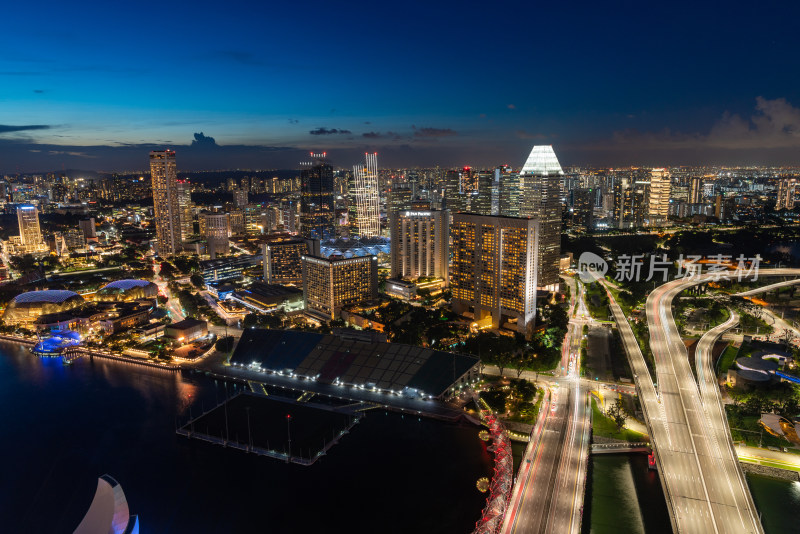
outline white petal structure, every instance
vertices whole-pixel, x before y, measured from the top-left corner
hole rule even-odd
[[[98,480],[98,486],[93,500],[85,516],[73,534],[138,534],[139,530],[138,516],[130,516],[128,505],[122,488],[118,482],[109,475],[103,475]]]

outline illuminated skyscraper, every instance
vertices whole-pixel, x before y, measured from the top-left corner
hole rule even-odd
[[[448,283],[449,243],[449,212],[445,210],[406,210],[390,212],[389,221],[391,244],[391,278],[416,280],[421,277],[432,277],[441,279]]]
[[[652,169],[651,174],[648,199],[648,225],[653,226],[662,225],[666,223],[669,215],[669,204],[671,185],[671,177],[668,171],[662,168]]]
[[[452,266],[450,278],[453,311],[460,314],[472,313],[476,322],[490,321],[493,328],[511,327],[529,337],[532,333],[536,309],[537,279],[537,259],[539,247],[539,221],[529,218],[518,218],[474,215],[470,214],[454,214],[450,230],[452,241]]]
[[[698,204],[702,202],[703,196],[703,182],[702,177],[696,176],[691,178],[689,193],[687,200],[689,204]]]
[[[573,231],[582,232],[588,232],[592,230],[593,226],[593,218],[595,194],[595,190],[581,188],[572,190],[573,200],[572,225]]]
[[[377,257],[371,256],[348,258],[326,258],[307,255],[302,257],[302,272],[305,314],[326,321],[337,319],[343,306],[377,298],[378,294],[377,288],[378,284]]]
[[[537,262],[539,268],[538,279],[539,287],[550,291],[557,290],[559,283],[561,230],[560,180],[564,173],[551,145],[534,146],[520,172],[520,180],[521,190],[519,206],[519,216],[537,219],[541,228],[538,241],[539,255]]]
[[[796,179],[792,178],[788,178],[782,179],[778,182],[778,188],[776,205],[775,210],[793,210],[795,205],[796,183]]]
[[[308,253],[308,246],[306,242],[298,239],[281,240],[263,244],[264,282],[271,284],[289,284],[300,285],[302,281],[302,257]]]
[[[30,252],[40,252],[46,248],[41,234],[38,209],[34,206],[30,205],[26,205],[17,207],[17,215],[20,234],[20,239],[21,251]]]
[[[187,180],[177,180],[178,207],[180,214],[180,237],[182,242],[188,241],[190,236],[193,232],[193,220],[191,196],[191,183]]]
[[[326,153],[317,154],[311,153],[312,162],[302,164],[301,181],[300,232],[306,238],[328,239],[335,236],[335,214],[334,179],[332,166],[327,162]]]
[[[238,208],[242,208],[248,204],[248,191],[244,189],[236,189],[233,191],[234,205]]]
[[[180,210],[178,200],[178,194],[175,152],[170,150],[150,152],[150,162],[156,231],[156,244],[158,253],[163,256],[169,256],[177,254],[181,249]]]
[[[377,163],[377,153],[370,154],[366,153],[366,165],[358,164],[353,167],[353,189],[352,193],[356,204],[356,222],[361,237],[375,237],[380,235],[380,210],[379,187]]]
[[[211,259],[215,259],[218,254],[229,254],[230,250],[229,239],[231,232],[229,213],[216,212],[218,213],[203,213],[199,216],[204,220],[204,233],[207,244],[207,251]]]

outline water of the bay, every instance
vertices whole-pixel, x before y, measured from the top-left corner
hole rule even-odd
[[[211,406],[237,387],[199,375],[184,375],[113,362],[81,359],[66,367],[57,359],[39,359],[19,345],[0,341],[0,457],[5,461],[0,473],[0,523],[3,533],[71,533],[92,501],[98,475],[109,473],[122,484],[132,512],[140,515],[143,533],[223,533],[258,532],[273,533],[362,532],[469,533],[478,519],[486,497],[475,488],[478,477],[491,476],[491,457],[475,426],[456,425],[373,410],[318,463],[307,468],[186,439],[175,434],[175,418]]]

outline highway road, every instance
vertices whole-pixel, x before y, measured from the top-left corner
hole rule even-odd
[[[518,475],[501,533],[576,533],[580,532],[589,444],[591,421],[588,406],[588,387],[580,378],[580,351],[584,318],[580,313],[581,308],[586,311],[581,284],[568,278],[571,291],[569,314],[571,319],[562,349],[561,376],[551,380],[548,401],[542,405],[542,412],[533,432]]]
[[[655,361],[658,387],[670,438],[665,443],[654,436],[658,453],[665,465],[664,479],[672,497],[672,513],[679,532],[762,532],[760,521],[735,453],[730,445],[730,438],[723,435],[727,426],[724,411],[718,403],[711,411],[707,410],[708,405],[701,401],[700,390],[689,365],[687,352],[672,315],[672,302],[680,292],[713,277],[710,275],[696,279],[678,279],[658,287],[648,296],[646,307],[651,347]],[[701,381],[706,390],[717,387],[709,369]],[[685,508],[680,504],[692,502],[693,506]]]

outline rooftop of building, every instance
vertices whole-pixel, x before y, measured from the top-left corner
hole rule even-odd
[[[330,334],[325,335],[312,332],[252,329],[244,331],[231,360],[242,365],[258,364],[267,369],[311,377],[323,383],[342,383],[394,391],[413,390],[429,396],[438,397],[447,391],[453,383],[476,365],[479,360],[473,356],[437,351],[431,349],[397,343],[363,342]]]
[[[197,327],[198,326],[206,326],[208,322],[192,318],[186,318],[184,320],[166,325],[166,328],[174,329],[179,330],[184,330]]]
[[[125,279],[111,282],[102,287],[100,290],[115,290],[126,291],[134,288],[141,287],[145,287],[154,283],[146,280],[136,279]]]
[[[76,297],[83,299],[79,294],[72,291],[64,290],[42,290],[38,291],[32,291],[20,294],[12,299],[12,303],[62,303],[71,298]]]

